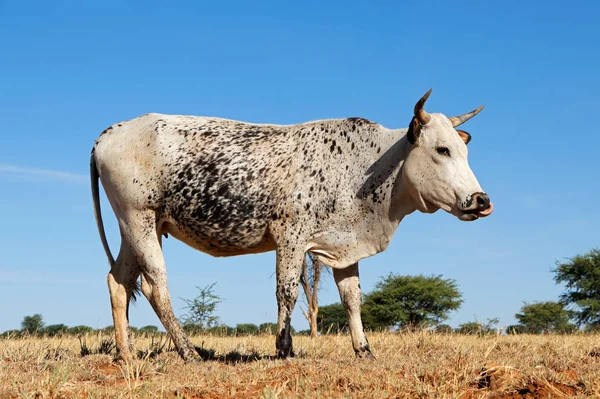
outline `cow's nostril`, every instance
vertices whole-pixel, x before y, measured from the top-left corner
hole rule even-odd
[[[480,194],[476,196],[476,201],[479,209],[484,209],[488,207],[490,202],[488,195],[484,194]]]

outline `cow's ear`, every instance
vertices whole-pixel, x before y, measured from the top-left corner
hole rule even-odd
[[[410,144],[415,144],[420,134],[420,125],[416,117],[413,117],[409,125],[408,131],[407,134],[407,138]]]
[[[464,142],[466,144],[468,144],[471,140],[471,135],[467,132],[462,130],[458,130],[458,129],[456,130],[458,134]]]

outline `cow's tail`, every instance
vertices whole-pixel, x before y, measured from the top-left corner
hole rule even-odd
[[[90,162],[90,175],[95,217],[101,240],[104,249],[111,267],[114,265],[115,261],[109,247],[106,236],[103,222],[102,218],[99,194],[99,175],[96,163],[94,151],[92,151]]]

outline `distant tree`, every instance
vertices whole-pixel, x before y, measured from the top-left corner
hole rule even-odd
[[[568,321],[573,317],[573,313],[565,308],[564,304],[557,302],[547,301],[545,302],[538,302],[529,304],[525,303],[521,309],[521,312],[515,315],[516,318],[522,328],[523,332],[535,334],[546,333],[572,333],[578,328]]]
[[[600,333],[600,324],[591,324],[593,325],[588,325],[586,326],[584,331],[587,333]]]
[[[12,329],[14,330],[10,330],[4,331],[1,335],[0,333],[0,337],[5,338],[16,338],[21,336],[22,332],[21,330],[16,330]]]
[[[192,331],[196,333],[202,332],[207,328],[215,327],[219,322],[219,318],[215,315],[218,304],[222,302],[222,298],[214,293],[213,289],[216,283],[216,282],[202,288],[196,287],[199,291],[199,295],[193,299],[182,299],[186,304],[185,309],[189,310],[181,319],[183,326],[186,331]]]
[[[22,331],[31,334],[35,334],[43,330],[44,326],[43,316],[40,314],[35,314],[30,316],[25,316],[22,321],[21,324]]]
[[[260,334],[267,334],[272,335],[276,334],[277,330],[277,323],[272,323],[268,322],[270,323],[263,323],[258,326],[259,331],[257,332]],[[290,331],[292,334],[296,334],[296,329],[292,326],[290,326]]]
[[[436,333],[447,334],[453,333],[454,329],[450,326],[446,324],[437,324],[434,328],[434,330]]]
[[[111,325],[106,327],[105,327],[100,330],[101,333],[108,335],[113,335],[115,331],[115,329],[113,325]]]
[[[310,326],[310,337],[313,338],[317,337],[318,323],[317,318],[319,309],[318,304],[318,296],[319,284],[321,277],[323,265],[320,261],[314,254],[308,253],[304,260],[300,281],[304,294],[307,306],[307,310],[301,309]]]
[[[498,334],[502,332],[499,328],[498,326],[499,322],[499,318],[488,318],[486,322],[482,324],[483,328],[482,327],[484,333]]]
[[[508,335],[521,334],[522,334],[526,333],[525,329],[522,325],[516,324],[518,325],[510,325],[506,327],[506,332]]]
[[[465,323],[459,325],[455,332],[460,334],[477,335],[481,336],[498,332],[497,327],[499,320],[498,318],[487,319],[487,322],[483,323],[476,321],[469,322]]]
[[[202,329],[198,326],[189,322],[185,322],[181,325],[184,331],[187,335],[194,335],[203,333],[207,328]]]
[[[208,328],[204,329],[204,333],[212,335],[221,337],[233,335],[235,330],[235,328],[222,324]]]
[[[259,328],[257,325],[250,323],[247,323],[243,324],[237,324],[235,328],[237,336],[238,335],[255,335],[259,333]]]
[[[471,321],[473,322],[468,322],[460,324],[455,331],[456,332],[460,334],[464,334],[473,335],[480,334],[482,330],[482,326],[480,323]]]
[[[482,332],[485,334],[498,334],[502,332],[499,328],[498,326],[499,322],[499,318],[488,318],[486,322],[482,324]]]
[[[43,334],[50,336],[56,336],[60,335],[65,334],[67,333],[69,328],[64,324],[53,324],[55,325],[50,325],[45,327],[42,331]]]
[[[332,333],[345,332],[347,328],[347,317],[345,309],[341,303],[332,304],[320,307],[318,312],[317,323],[319,331],[324,334],[331,332]]]
[[[94,329],[88,326],[83,325],[79,325],[79,326],[72,327],[68,329],[68,333],[74,335],[84,335],[90,333],[94,331]]]
[[[141,334],[150,335],[154,335],[160,332],[157,326],[152,325],[148,325],[140,328],[139,328],[138,332]]]
[[[566,287],[566,292],[561,295],[561,300],[568,305],[576,309],[575,318],[579,326],[586,325],[600,325],[600,249],[593,249],[584,255],[578,255],[563,263],[557,262],[557,267],[551,271],[556,274],[554,278],[557,283],[565,283]]]
[[[259,332],[262,333],[272,335],[276,334],[277,330],[277,324],[275,323],[263,323],[259,325]]]
[[[375,289],[370,293],[366,295],[363,310],[365,316],[365,324],[372,329],[391,327],[406,328],[410,329],[428,327],[446,320],[450,312],[459,308],[462,303],[461,295],[454,280],[448,279],[443,279],[441,275],[435,276],[406,276],[390,274],[376,285]]]

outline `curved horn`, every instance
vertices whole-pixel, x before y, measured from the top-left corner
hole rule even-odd
[[[480,107],[468,113],[459,116],[451,117],[449,119],[454,127],[456,127],[464,123],[479,113],[484,107],[484,105],[481,105]]]
[[[425,103],[430,95],[432,91],[432,89],[430,89],[416,104],[414,108],[414,116],[417,118],[421,125],[425,125],[426,124],[431,120],[431,116],[423,109]]]

